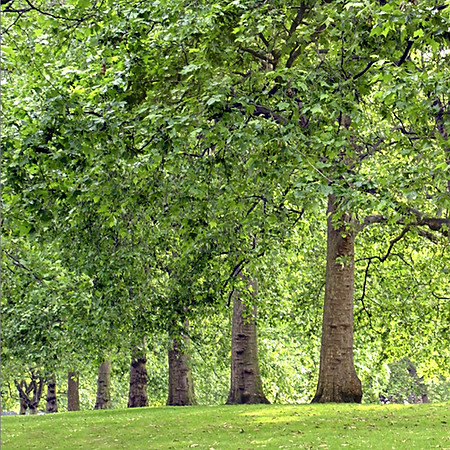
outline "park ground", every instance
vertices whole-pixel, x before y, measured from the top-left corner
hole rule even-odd
[[[63,413],[41,416],[15,416],[2,418],[1,446],[3,450],[14,449],[182,449],[192,448],[203,449],[237,449],[324,448],[425,449],[437,448],[450,449],[450,403],[405,405],[359,405],[339,404],[317,405],[261,405],[231,406],[161,407]]]

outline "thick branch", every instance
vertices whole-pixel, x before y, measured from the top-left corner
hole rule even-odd
[[[36,408],[42,396],[42,394],[44,383],[44,379],[40,377],[39,379],[39,383],[37,389],[38,390],[35,390],[33,394],[33,399],[34,405]]]
[[[295,32],[297,28],[303,20],[306,10],[306,6],[304,2],[302,2],[300,6],[300,7],[297,8],[297,14],[292,23],[290,28],[288,32],[289,36],[292,36]]]
[[[300,55],[302,50],[302,46],[300,44],[299,46],[295,48],[291,51],[288,59],[286,63],[286,68],[291,68],[295,61]]]
[[[265,53],[251,49],[252,48],[241,47],[242,50],[260,59],[273,65],[274,63],[275,65],[276,61],[268,57]]]
[[[365,74],[375,63],[375,61],[370,61],[364,69],[357,74],[353,76],[354,81],[355,80],[359,78]]]
[[[19,396],[27,405],[27,407],[29,403],[29,399],[28,397],[22,388],[21,384],[16,380],[14,380],[14,383],[18,391],[19,395]]]
[[[408,40],[407,43],[407,45],[404,52],[398,61],[394,63],[397,66],[399,66],[403,64],[407,58],[410,50],[411,50],[412,47],[414,42],[413,40]]]
[[[382,215],[371,215],[365,217],[363,223],[362,222],[359,226],[359,231],[367,226],[377,223],[383,223],[387,221],[386,217],[385,217]]]
[[[417,222],[409,224],[411,225],[420,226],[426,226],[434,231],[438,231],[442,232],[446,236],[448,236],[448,230],[450,227],[450,219],[446,218],[442,218],[428,217],[424,216],[421,212],[413,208],[408,208],[408,211],[413,214],[417,218]]]
[[[427,231],[421,229],[417,229],[419,236],[423,237],[429,240],[434,243],[438,243],[438,239],[434,234]]]
[[[254,115],[261,116],[274,119],[277,123],[283,124],[287,123],[288,119],[281,115],[276,113],[270,109],[264,106],[260,105],[254,105],[255,107]]]
[[[311,36],[311,40],[307,43],[302,45],[303,44],[299,44],[291,50],[289,57],[286,63],[286,68],[291,68],[294,63],[301,53],[303,48],[304,47],[312,43],[313,43],[320,33],[324,31],[326,27],[325,25],[320,25]]]
[[[432,230],[441,232],[443,235],[448,236],[448,230],[450,227],[450,219],[444,218],[426,217],[419,211],[413,208],[408,208],[408,211],[416,217],[416,221],[407,222],[404,216],[396,221],[397,224],[403,224],[407,223],[408,227],[415,226],[426,226]],[[365,217],[363,222],[359,224],[358,231],[360,231],[367,226],[378,223],[383,223],[387,222],[387,218],[382,215],[371,215]],[[422,230],[419,234],[432,240],[435,241],[436,237],[431,238],[431,233],[428,233]]]

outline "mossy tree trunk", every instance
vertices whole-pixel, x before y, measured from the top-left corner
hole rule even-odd
[[[328,200],[327,239],[327,258],[325,292],[319,374],[318,386],[313,401],[318,403],[337,402],[361,402],[362,394],[362,387],[354,366],[353,351],[353,307],[354,285],[354,255],[355,225],[350,215],[343,215],[339,220],[339,225],[335,229],[338,210],[337,202],[334,195],[330,195]]]
[[[257,334],[256,318],[257,310],[256,305],[250,308],[241,301],[239,293],[237,291],[234,296],[232,323],[231,364],[231,384],[227,404],[268,404],[269,402],[265,396],[263,390],[258,357]],[[257,285],[254,280],[248,283],[252,296],[255,296],[257,292]]]
[[[109,409],[111,406],[110,383],[111,379],[111,360],[106,360],[99,366],[97,384],[97,391],[95,409]]]

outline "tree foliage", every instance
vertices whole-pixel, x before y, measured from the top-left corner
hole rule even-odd
[[[307,351],[317,339],[324,275],[325,201],[330,194],[336,197],[335,227],[350,213],[356,236],[356,323],[357,363],[364,374],[366,366],[413,352],[430,372],[448,366],[448,244],[450,192],[449,177],[449,1],[301,1],[296,4],[282,0],[191,1],[177,0],[138,2],[67,0],[63,2],[12,0],[2,3],[5,19],[2,55],[4,93],[2,190],[5,242],[2,262],[5,275],[2,308],[6,342],[21,342],[14,351],[7,345],[7,357],[38,365],[55,358],[71,359],[71,350],[101,358],[101,354],[127,349],[145,335],[182,331],[186,318],[194,323],[229,306],[233,289],[239,289],[238,273],[245,268],[258,279],[260,322],[287,329],[289,338],[305,339]],[[314,362],[312,356],[305,358],[308,374]]]

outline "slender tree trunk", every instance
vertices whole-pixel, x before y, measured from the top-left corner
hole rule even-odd
[[[143,344],[143,347],[133,349],[130,370],[130,378],[128,406],[129,408],[136,407],[143,407],[148,406],[147,387],[148,377],[146,369],[146,361],[145,348]]]
[[[193,380],[190,361],[189,348],[189,339],[186,335],[182,347],[176,338],[172,340],[172,349],[169,349],[168,355],[169,365],[169,390],[167,404],[169,406],[185,406],[197,404],[194,391]]]
[[[319,376],[317,389],[313,402],[325,403],[330,402],[361,402],[362,394],[361,383],[356,373],[353,358],[353,306],[354,284],[354,242],[355,234],[353,221],[350,216],[346,215],[340,219],[343,223],[336,230],[333,223],[336,219],[337,207],[335,195],[330,195],[328,200],[327,241],[327,259],[325,292]]]
[[[46,407],[46,413],[54,413],[58,412],[57,406],[56,387],[56,379],[54,375],[53,375],[48,379],[47,384]]]
[[[111,365],[111,361],[107,360],[102,363],[99,367],[97,385],[97,393],[96,400],[95,409],[110,409],[110,383]]]
[[[430,401],[428,397],[427,388],[423,383],[423,378],[418,376],[416,367],[415,366],[409,359],[406,359],[407,365],[407,369],[409,374],[413,379],[418,388],[420,389],[421,393],[417,400],[422,403],[430,403]]]
[[[80,411],[79,386],[79,376],[77,372],[70,371],[68,374],[68,389],[67,393],[68,401],[68,411]]]
[[[227,404],[268,404],[269,402],[265,396],[263,390],[258,357],[256,317],[257,311],[256,305],[252,307],[250,312],[240,299],[239,293],[235,293],[234,298],[232,323],[231,366],[231,385],[229,394]],[[249,284],[252,288],[252,295],[256,295],[257,282],[250,282]]]

